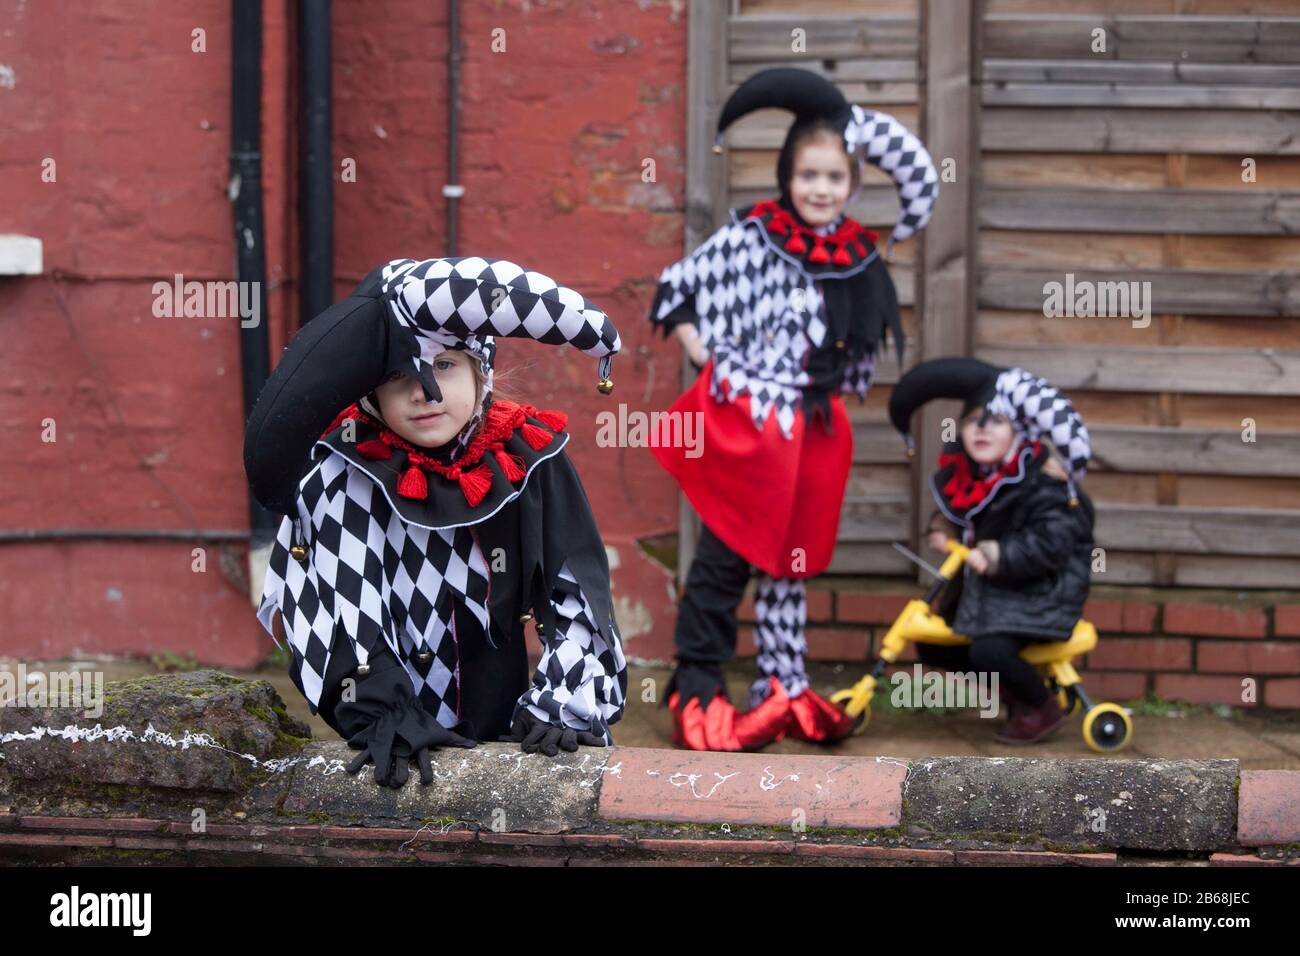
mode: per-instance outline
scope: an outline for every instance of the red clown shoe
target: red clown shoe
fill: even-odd
[[[668,698],[668,705],[674,716],[674,746],[692,750],[734,752],[757,749],[783,738],[790,723],[790,699],[774,677],[772,692],[760,705],[750,711],[738,713],[726,696],[720,682],[708,693],[692,693],[683,705],[683,692],[675,689]]]
[[[789,700],[789,719],[785,731],[791,738],[816,743],[832,743],[851,735],[855,721],[832,703],[808,688],[800,695]]]

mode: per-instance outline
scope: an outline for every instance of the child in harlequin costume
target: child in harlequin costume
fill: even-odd
[[[415,760],[424,784],[432,781],[429,748],[510,737],[531,753],[611,744],[610,726],[623,715],[627,671],[612,609],[606,554],[581,482],[566,452],[566,415],[492,397],[494,336],[516,336],[572,346],[601,359],[601,390],[608,393],[610,357],[619,349],[619,335],[607,316],[575,291],[502,259],[395,259],[372,271],[349,297],[308,322],[295,337],[259,396],[247,426],[244,463],[256,498],[283,517],[270,559],[258,618],[270,633],[279,610],[292,656],[291,676],[311,707],[360,754],[347,770],[354,773],[373,761],[376,783],[402,786]],[[544,652],[530,682],[523,628],[535,616]]]
[[[891,173],[903,206],[890,241],[905,239],[927,222],[938,191],[938,174],[921,142],[890,116],[849,105],[833,84],[808,71],[782,68],[759,72],[742,84],[725,104],[718,123],[718,140],[728,125],[757,108],[780,107],[796,114],[777,163],[779,198],[732,211],[731,220],[687,257],[664,270],[649,319],[666,332],[676,330],[702,374],[671,411],[703,416],[703,448],[696,458],[662,441],[653,453],[679,484],[703,522],[701,537],[682,595],[676,627],[677,666],[667,699],[676,721],[676,743],[693,749],[736,750],[756,748],[787,735],[810,741],[838,740],[852,727],[842,712],[810,689],[805,672],[805,580],[822,572],[831,561],[852,454],[851,427],[840,392],[867,395],[886,330],[893,335],[901,364],[903,339],[894,287],[875,245],[877,236],[843,213],[867,161]],[[749,710],[738,714],[727,698],[720,665],[735,653],[736,616],[752,564],[760,571],[755,601],[759,677],[750,690]]]
[[[929,547],[942,553],[944,539],[954,536],[973,549],[954,593],[944,597],[942,612],[955,631],[972,639],[969,646],[953,647],[917,643],[918,653],[925,664],[952,670],[997,674],[1000,693],[1011,714],[996,739],[1005,744],[1027,744],[1047,739],[1065,722],[1067,716],[1034,667],[1019,656],[1029,642],[1069,639],[1089,593],[1094,514],[1092,503],[1076,484],[1084,475],[1090,455],[1089,433],[1068,399],[1046,381],[1020,368],[1001,369],[971,358],[944,358],[921,363],[902,377],[891,395],[890,418],[912,448],[910,421],[917,407],[938,397],[964,400],[959,441],[946,443],[929,485],[938,507],[929,524]]]

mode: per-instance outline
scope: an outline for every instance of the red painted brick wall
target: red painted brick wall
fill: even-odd
[[[13,69],[13,86],[0,86],[0,232],[39,236],[45,243],[45,276],[0,278],[0,439],[0,529],[248,527],[241,454],[243,421],[236,320],[153,317],[153,283],[179,272],[188,280],[233,279],[232,217],[226,195],[229,142],[229,4],[212,0],[185,5],[121,4],[78,7],[73,31],[64,5],[0,0],[0,62]],[[612,313],[624,337],[613,396],[597,395],[595,360],[531,343],[502,342],[501,390],[571,414],[572,449],[615,563],[614,584],[630,654],[663,657],[670,649],[673,608],[668,576],[639,552],[635,539],[675,528],[677,493],[644,449],[597,449],[594,417],[600,409],[664,407],[673,399],[679,356],[651,341],[644,317],[658,269],[681,254],[686,69],[684,5],[668,1],[463,2],[462,184],[466,185],[459,252],[515,259],[578,288]],[[445,255],[446,26],[444,4],[394,0],[380,5],[334,4],[334,160],[355,159],[356,183],[336,183],[336,292],[342,297],[356,280],[387,257]],[[191,570],[193,542],[36,541],[0,545],[0,654],[24,657],[173,650],[219,665],[251,665],[271,648],[239,584],[223,573],[217,547],[208,547],[206,574]],[[296,326],[294,5],[265,3],[263,136],[272,355]],[[644,158],[656,160],[657,183],[641,181]],[[195,28],[206,31],[206,53],[190,51]],[[506,52],[491,52],[492,30],[505,30]],[[56,161],[56,182],[40,181],[45,158]],[[45,419],[55,420],[56,442],[40,440]],[[243,561],[242,544],[226,556],[236,569]]]

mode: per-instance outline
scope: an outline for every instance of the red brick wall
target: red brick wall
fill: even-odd
[[[152,284],[180,272],[188,281],[233,278],[232,225],[226,192],[229,143],[229,3],[211,0],[185,5],[121,4],[80,7],[71,31],[63,5],[0,0],[0,61],[14,69],[14,86],[0,89],[0,231],[39,236],[45,243],[45,276],[0,279],[0,439],[0,528],[247,528],[237,324],[232,320],[154,318]],[[681,254],[686,69],[684,5],[670,1],[463,2],[462,252],[516,259],[584,292],[612,313],[625,339],[610,399],[597,395],[595,360],[530,343],[502,342],[501,387],[536,404],[569,410],[573,452],[615,562],[614,585],[630,654],[663,657],[671,646],[673,605],[666,574],[638,552],[635,539],[675,528],[677,493],[644,449],[597,449],[594,416],[601,408],[667,406],[680,359],[672,349],[651,343],[644,316],[658,269]],[[445,255],[446,27],[444,5],[413,0],[334,5],[334,160],[355,159],[357,182],[336,184],[336,292],[341,296],[374,265],[390,257]],[[253,665],[270,647],[239,584],[222,573],[217,547],[208,547],[206,574],[191,571],[193,542],[37,542],[0,545],[0,655],[27,657],[170,650],[223,666]],[[272,355],[296,326],[294,5],[265,3],[263,136]],[[191,53],[191,30],[205,29],[207,53]],[[642,159],[655,158],[658,182],[642,182]],[[57,182],[41,183],[41,162],[57,161]],[[506,53],[490,51],[494,28],[505,29]],[[41,442],[41,422],[56,421],[57,442]],[[241,545],[227,556],[236,569],[242,561]]]

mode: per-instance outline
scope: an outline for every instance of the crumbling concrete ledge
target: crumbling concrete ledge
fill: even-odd
[[[436,753],[434,784],[423,788],[415,775],[402,790],[378,788],[368,770],[354,776],[343,770],[354,754],[340,741],[309,741],[309,729],[291,719],[270,684],[201,671],[109,685],[103,716],[92,723],[73,708],[0,708],[0,862],[149,862],[452,863],[561,864],[652,861],[886,865],[1190,863],[1300,865],[1300,771],[1239,772],[1236,760],[1033,759],[938,757],[914,760],[826,755],[736,754],[593,747],[550,759],[498,743]]]

